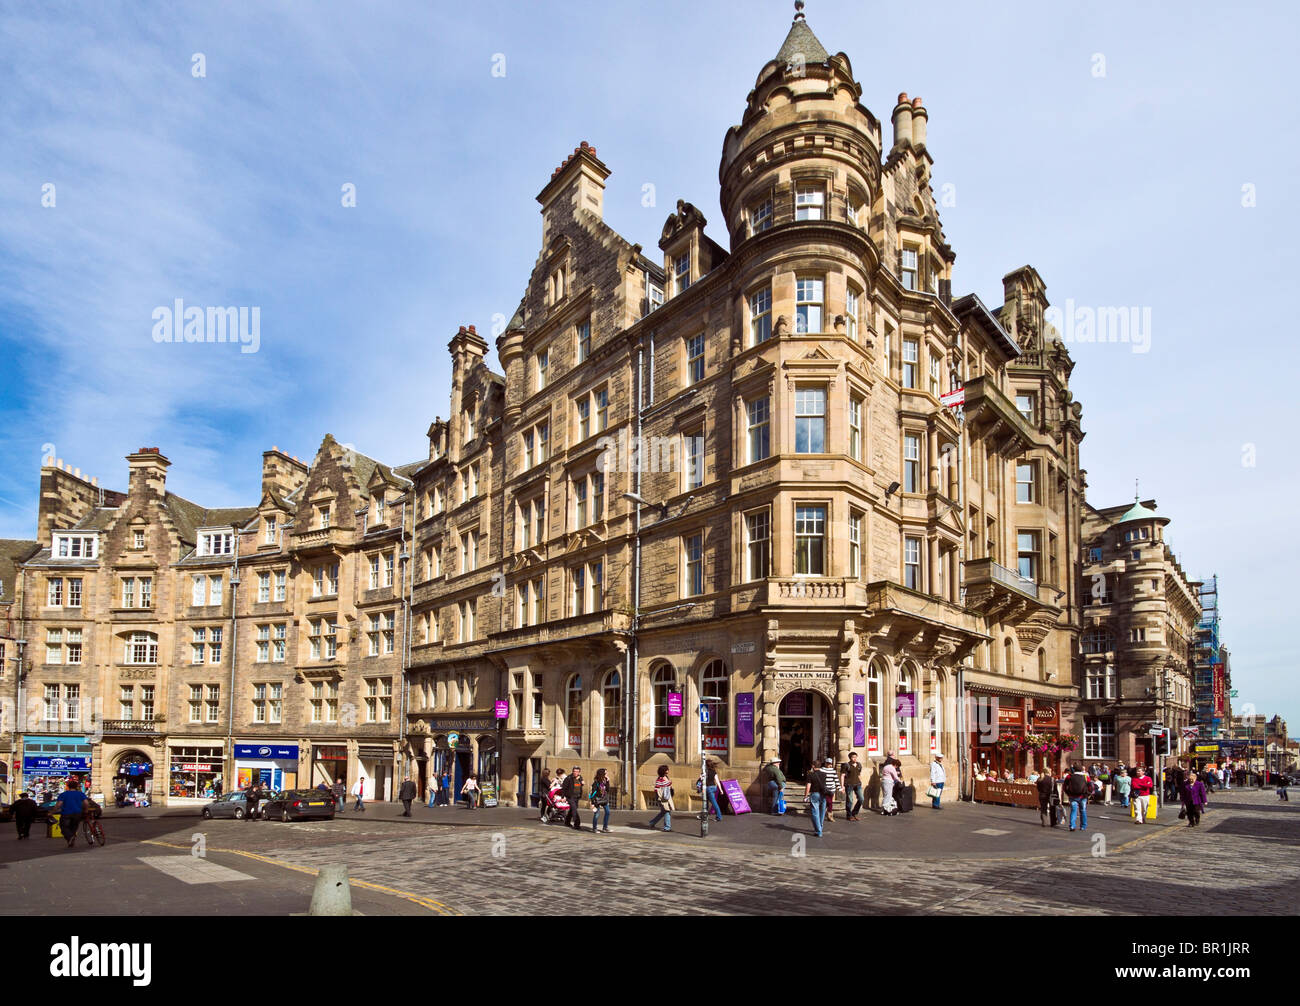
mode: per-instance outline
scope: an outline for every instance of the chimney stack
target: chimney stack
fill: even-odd
[[[128,494],[133,495],[154,495],[160,499],[165,496],[165,487],[166,473],[170,463],[157,447],[142,447],[135,453],[126,457],[129,467],[129,479]]]
[[[912,141],[915,148],[924,149],[926,145],[927,133],[928,113],[922,103],[922,98],[918,96],[912,100]]]
[[[898,102],[892,114],[892,118],[894,138],[891,152],[912,144],[913,126],[913,116],[912,107],[906,92],[901,92],[898,97]]]

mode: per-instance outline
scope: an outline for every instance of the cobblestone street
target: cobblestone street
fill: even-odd
[[[152,833],[137,845],[131,861],[176,849],[190,850],[195,834],[203,834],[212,861],[259,878],[193,888],[161,873],[132,881],[158,905],[187,903],[210,888],[273,883],[274,867],[289,869],[296,881],[280,901],[266,897],[247,902],[250,913],[285,914],[306,909],[301,871],[344,862],[362,894],[388,891],[409,907],[457,914],[991,914],[1096,914],[1279,915],[1300,913],[1300,805],[1279,804],[1271,791],[1219,795],[1197,831],[1176,823],[1148,830],[1098,807],[1087,834],[1041,834],[1061,851],[1027,856],[1008,847],[1027,818],[1012,808],[955,807],[952,814],[890,819],[894,844],[916,835],[914,855],[876,854],[870,830],[848,831],[844,823],[834,848],[821,846],[795,818],[778,846],[741,842],[724,834],[732,818],[701,841],[694,819],[676,819],[673,837],[650,832],[641,821],[617,826],[610,836],[577,833],[519,818],[461,817],[456,825],[347,817],[330,822],[296,824],[152,821]],[[970,848],[986,850],[978,857],[930,850],[935,829],[970,832]],[[370,902],[368,911],[388,912],[396,902]],[[46,853],[37,868],[49,868],[63,857]],[[1003,815],[1006,828],[989,827],[988,815]],[[1008,844],[1005,856],[979,843]],[[120,821],[115,834],[145,825]],[[99,871],[106,884],[113,871]]]

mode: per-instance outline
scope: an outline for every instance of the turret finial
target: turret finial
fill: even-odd
[[[794,18],[794,21],[805,20],[805,15],[802,13],[805,6],[804,0],[795,0],[794,6],[796,11]]]

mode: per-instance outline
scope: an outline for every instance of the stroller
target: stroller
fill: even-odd
[[[543,824],[547,824],[564,821],[570,810],[570,806],[568,802],[561,794],[557,786],[544,795],[540,811],[540,819]]]

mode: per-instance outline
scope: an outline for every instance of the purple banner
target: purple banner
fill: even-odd
[[[736,743],[738,747],[751,746],[754,742],[754,694],[750,692],[736,694]]]
[[[683,698],[681,693],[669,692],[666,697],[667,701],[667,715],[671,717],[679,717],[683,716]]]
[[[853,745],[860,748],[866,744],[865,711],[865,695],[856,693],[853,697]]]
[[[737,815],[752,812],[748,804],[738,780],[728,780],[722,780],[721,785],[728,799],[732,813]]]
[[[911,718],[917,716],[916,707],[916,692],[898,692],[896,698],[896,715],[901,718]]]
[[[509,718],[509,704],[508,700],[499,699],[495,701],[495,718],[500,720]]]

